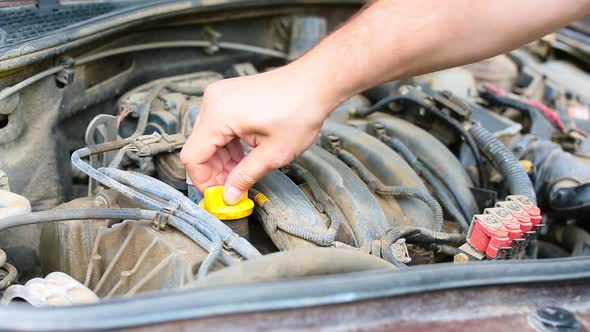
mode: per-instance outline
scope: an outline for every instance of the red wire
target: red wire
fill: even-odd
[[[545,115],[548,119],[552,121],[560,131],[565,132],[566,130],[565,124],[563,122],[559,117],[557,113],[547,106],[540,102],[526,99],[522,98],[522,101],[534,107]],[[484,89],[493,94],[500,96],[507,96],[507,92],[488,83],[484,84]]]

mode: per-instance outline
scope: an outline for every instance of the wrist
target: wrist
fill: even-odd
[[[352,94],[348,95],[348,92],[341,85],[337,84],[334,75],[330,73],[330,69],[313,59],[307,59],[305,56],[281,68],[285,77],[291,84],[293,92],[308,100],[313,103],[313,108],[321,110],[323,116],[326,117],[338,106],[349,98]]]

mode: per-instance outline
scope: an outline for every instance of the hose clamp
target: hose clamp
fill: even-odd
[[[223,238],[224,245],[223,243],[223,245],[226,250],[232,250],[233,246],[232,245],[235,240],[240,237],[237,233],[233,232],[229,233]]]

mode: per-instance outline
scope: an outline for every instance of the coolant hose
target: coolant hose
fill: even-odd
[[[194,217],[207,223],[214,231],[218,233],[228,246],[236,251],[246,258],[256,257],[261,255],[259,251],[250,243],[245,239],[234,232],[224,223],[199,207],[187,197],[177,190],[165,183],[156,179],[140,173],[124,171],[114,168],[100,168],[99,171],[119,182],[154,195],[168,201],[176,201],[182,209]]]
[[[316,248],[303,248],[270,254],[212,273],[204,279],[195,282],[190,286],[201,287],[206,287],[245,283],[262,282],[268,282],[286,279],[303,277],[380,270],[395,270],[394,266],[383,260],[374,256],[352,250],[342,249],[314,247]]]
[[[528,176],[516,158],[512,153],[499,139],[478,123],[471,127],[469,131],[477,143],[479,147],[486,156],[504,177],[508,185],[509,192],[514,195],[521,194],[527,196],[532,202],[536,204],[536,196],[534,188]]]

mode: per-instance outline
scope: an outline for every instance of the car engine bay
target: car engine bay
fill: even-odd
[[[42,70],[27,70],[0,78],[4,89],[0,91],[0,251],[2,304],[25,301],[34,306],[70,306],[170,291],[384,270],[400,273],[418,266],[500,260],[513,262],[589,255],[590,235],[583,219],[590,210],[590,84],[588,56],[576,57],[563,46],[583,33],[570,29],[506,54],[474,64],[380,85],[347,100],[332,113],[312,146],[288,166],[267,175],[234,207],[220,203],[220,187],[200,192],[190,183],[179,154],[199,113],[206,86],[220,79],[264,72],[297,58],[345,19],[351,10],[325,16],[294,14],[201,23],[186,17],[173,24],[119,32],[118,38],[103,37],[90,48],[80,48],[45,62]]]

